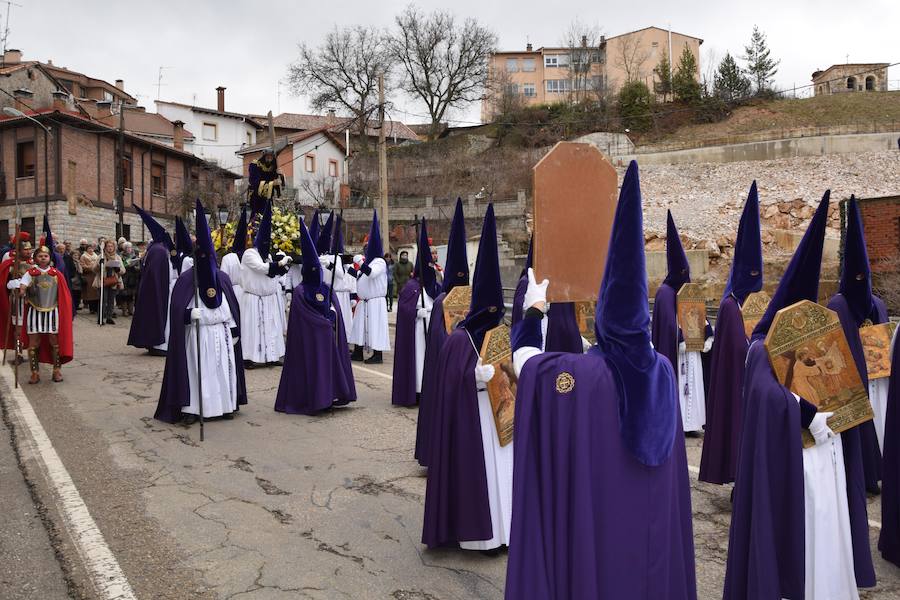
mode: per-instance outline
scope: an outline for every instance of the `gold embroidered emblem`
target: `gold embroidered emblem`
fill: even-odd
[[[207,288],[206,293],[209,298],[213,298],[215,297],[217,292],[215,288]]]
[[[321,293],[316,293],[315,297],[318,302],[323,302],[325,299],[324,295]]]
[[[575,388],[575,380],[572,374],[565,372],[561,372],[556,379],[556,391],[561,394],[570,393]]]
[[[173,249],[173,250],[170,251],[170,255],[173,257],[175,257],[177,255],[177,251]]]
[[[491,313],[496,313],[498,309],[496,306],[491,306],[488,308],[488,312]]]

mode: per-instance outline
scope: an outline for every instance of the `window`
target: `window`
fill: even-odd
[[[33,140],[18,142],[16,149],[16,178],[33,177],[35,174],[35,144]]]
[[[659,44],[657,41],[655,41],[651,44],[653,48],[657,48]]]
[[[128,240],[132,239],[131,238],[131,228],[130,224],[123,224],[120,229],[119,223],[116,223],[116,237],[124,237]]]
[[[122,172],[122,184],[124,189],[133,189],[133,159],[131,153],[124,155],[121,166]]]
[[[559,63],[558,56],[555,55],[551,56],[544,56],[544,64],[545,68],[557,67]]]
[[[511,73],[518,71],[518,58],[506,58],[506,71]]]
[[[203,122],[202,127],[202,139],[210,141],[217,141],[217,124],[208,122]]]
[[[865,78],[865,89],[868,91],[874,91],[875,89],[875,77],[870,75]]]
[[[36,239],[35,236],[35,217],[26,217],[22,218],[20,230],[26,232],[30,235],[32,240]]]
[[[314,173],[316,170],[315,159],[315,155],[311,154],[306,154],[304,163],[305,171],[309,173]]]
[[[522,60],[522,72],[535,72],[535,60],[532,58],[526,58]]]
[[[569,55],[567,54],[562,54],[564,55],[559,55],[557,56],[558,60],[558,66],[561,67],[565,67],[569,65],[570,59]]]
[[[571,91],[571,82],[568,80],[546,80],[546,91],[549,93],[563,93]]]
[[[536,91],[535,84],[531,83],[524,83],[523,86],[523,93],[525,97],[536,97]]]
[[[247,146],[252,145],[252,133],[250,132],[246,132],[246,144],[249,145]]]
[[[856,78],[854,77],[848,77],[847,79],[846,88],[849,90],[855,90],[856,86]]]
[[[10,238],[9,229],[9,220],[0,220],[0,239],[6,240]]]
[[[510,96],[515,96],[519,94],[518,84],[512,83],[506,85],[506,94]]]
[[[328,166],[328,174],[330,177],[337,178],[339,175],[339,166],[337,161],[333,159],[329,159]]]
[[[60,80],[59,80],[62,87],[66,90],[71,93],[74,91],[74,82],[70,80],[66,80],[62,79]]]
[[[161,163],[153,163],[151,166],[151,190],[153,195],[164,196],[166,189],[166,171],[165,164]]]

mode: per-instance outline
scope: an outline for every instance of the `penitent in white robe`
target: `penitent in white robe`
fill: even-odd
[[[222,257],[220,269],[230,278],[235,296],[239,304],[242,302],[243,294],[243,290],[241,280],[241,266],[240,259],[236,253],[230,252]]]
[[[695,351],[685,351],[683,341],[678,347],[678,374],[677,378],[680,406],[683,424],[683,431],[687,432],[702,431],[706,417],[705,410],[705,395],[701,352]]]
[[[510,539],[512,508],[512,493],[514,441],[501,448],[489,396],[484,383],[476,383],[478,389],[477,393],[480,425],[488,496],[493,536],[488,540],[460,542],[460,548],[467,550],[490,550],[503,545],[509,546]]]
[[[415,324],[415,342],[416,392],[421,394],[422,388],[426,343],[426,332],[430,324],[430,317],[434,301],[427,293],[422,293],[416,304],[417,309],[424,308],[428,311],[429,315],[423,318],[416,317]]]
[[[354,314],[348,343],[354,344],[377,351],[390,351],[390,345],[388,329],[386,296],[387,290],[387,270],[385,261],[381,258],[375,258],[369,266],[371,270],[370,275],[361,274],[357,280],[357,289],[358,303]]]
[[[855,576],[845,471],[841,437],[838,435],[803,451],[805,523],[805,600],[855,600],[859,598]]]
[[[284,333],[286,329],[286,321],[283,303],[278,300],[283,296],[278,280],[268,276],[270,262],[262,260],[257,248],[250,248],[244,252],[241,262],[242,267],[241,278],[244,295],[241,304],[241,327],[243,359],[259,364],[265,364],[282,360],[285,353]]]
[[[350,297],[351,293],[354,289],[354,279],[346,271],[342,262],[340,255],[337,255],[337,268],[333,271],[326,269],[334,259],[334,255],[321,255],[320,260],[323,270],[323,279],[325,284],[330,287],[332,283],[332,277],[335,281],[333,292],[334,296],[337,300],[339,305],[347,337],[349,338],[351,331],[353,316]]]
[[[169,318],[169,308],[171,305],[171,298],[175,283],[177,280],[179,274],[175,269],[170,260],[168,261],[169,286],[167,304],[167,308],[165,311],[166,318],[164,336],[164,341],[160,344],[154,347],[154,349],[167,352],[170,329]]]
[[[237,367],[231,328],[236,326],[228,302],[223,298],[222,304],[214,310],[200,304],[201,317],[199,322],[200,332],[200,355],[202,373],[203,417],[216,417],[237,411]],[[182,409],[182,413],[199,414],[197,383],[197,359],[198,353],[196,323],[192,323],[185,328],[185,336],[188,378],[190,387],[190,405]]]

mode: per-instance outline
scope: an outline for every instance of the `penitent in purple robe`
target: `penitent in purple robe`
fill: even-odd
[[[195,296],[193,268],[189,268],[178,277],[172,292],[170,315],[170,335],[162,384],[157,408],[154,417],[167,423],[177,423],[182,417],[182,408],[190,405],[190,388],[187,366],[188,359],[185,342],[185,311],[194,307]],[[235,323],[240,324],[240,307],[234,294],[231,281],[224,272],[219,271],[217,275],[221,293],[228,304]],[[237,359],[237,406],[247,404],[247,397],[243,362]],[[235,357],[241,357],[241,345],[239,340],[234,347]],[[235,337],[240,337],[239,330]]]
[[[298,285],[293,289],[286,342],[286,352],[274,408],[280,413],[312,415],[332,407],[345,405],[356,400],[357,396],[350,362],[345,330],[337,298],[332,298],[336,324],[309,305],[304,295],[303,285]]]
[[[892,367],[887,399],[887,407],[885,421],[885,431],[892,435],[885,435],[883,450],[883,473],[881,502],[882,506],[882,526],[878,547],[884,559],[900,567],[900,434],[900,362],[900,333],[896,333],[893,344]]]
[[[416,406],[416,368],[415,327],[423,327],[417,318],[417,311],[420,305],[420,292],[421,288],[417,279],[411,278],[398,294],[395,332],[392,395],[392,404],[402,406]]]
[[[414,456],[421,466],[428,467],[431,452],[430,440],[433,439],[435,423],[434,417],[437,392],[437,375],[441,352],[447,337],[446,328],[443,311],[443,303],[446,293],[442,293],[435,299],[432,310],[432,315],[429,325],[423,373],[423,383],[417,425],[417,432]]]
[[[140,348],[150,349],[166,342],[166,324],[169,305],[169,290],[171,266],[169,252],[163,244],[155,242],[148,247],[142,260],[140,284],[137,291],[134,315],[129,333],[128,345]]]

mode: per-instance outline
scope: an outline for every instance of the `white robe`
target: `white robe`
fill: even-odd
[[[236,253],[231,252],[223,256],[221,263],[220,270],[224,272],[231,280],[234,293],[239,305],[242,303],[243,291],[241,280],[241,275],[242,271],[241,266],[240,259]]]
[[[219,308],[211,309],[201,303],[200,334],[200,355],[202,373],[203,417],[217,417],[237,410],[237,369],[231,328],[236,326],[228,302],[224,298]],[[199,414],[197,383],[197,342],[196,323],[185,326],[185,346],[190,394],[190,405],[182,408],[182,413]]]
[[[421,394],[422,388],[426,343],[426,332],[430,324],[430,317],[434,301],[426,292],[417,299],[416,308],[424,308],[428,311],[428,316],[422,318],[416,317],[415,322],[415,346],[416,392]],[[422,305],[422,298],[424,298],[424,307]]]
[[[678,347],[678,373],[677,377],[680,406],[683,424],[683,431],[688,432],[701,431],[705,423],[706,416],[705,411],[705,395],[701,351],[685,351],[683,341]]]
[[[279,300],[283,300],[280,285],[276,279],[268,276],[270,262],[262,260],[257,248],[250,248],[244,252],[241,262],[242,267],[241,278],[244,295],[241,305],[241,328],[243,359],[262,364],[279,361],[284,358],[285,350],[284,333],[286,329],[284,306]]]
[[[170,330],[169,318],[170,314],[171,298],[175,283],[179,274],[176,271],[170,260],[168,260],[169,285],[168,296],[165,313],[166,317],[165,323],[164,340],[162,343],[154,347],[157,350],[166,352],[168,347],[168,342]]]
[[[333,293],[339,304],[346,334],[349,339],[352,325],[353,315],[350,296],[353,289],[354,278],[347,273],[341,258],[338,254],[336,270],[332,271],[326,268],[332,263],[334,255],[321,255],[320,260],[323,270],[323,280],[326,285],[331,286],[333,277],[335,281]]]
[[[353,318],[350,336],[347,342],[378,351],[390,351],[390,345],[388,329],[386,296],[387,290],[387,271],[385,261],[381,258],[376,258],[369,266],[372,272],[368,275],[361,274],[357,281],[357,290],[358,302]]]
[[[803,450],[805,526],[805,600],[855,600],[859,598],[855,577],[845,471],[841,438],[839,434],[821,444]]]

